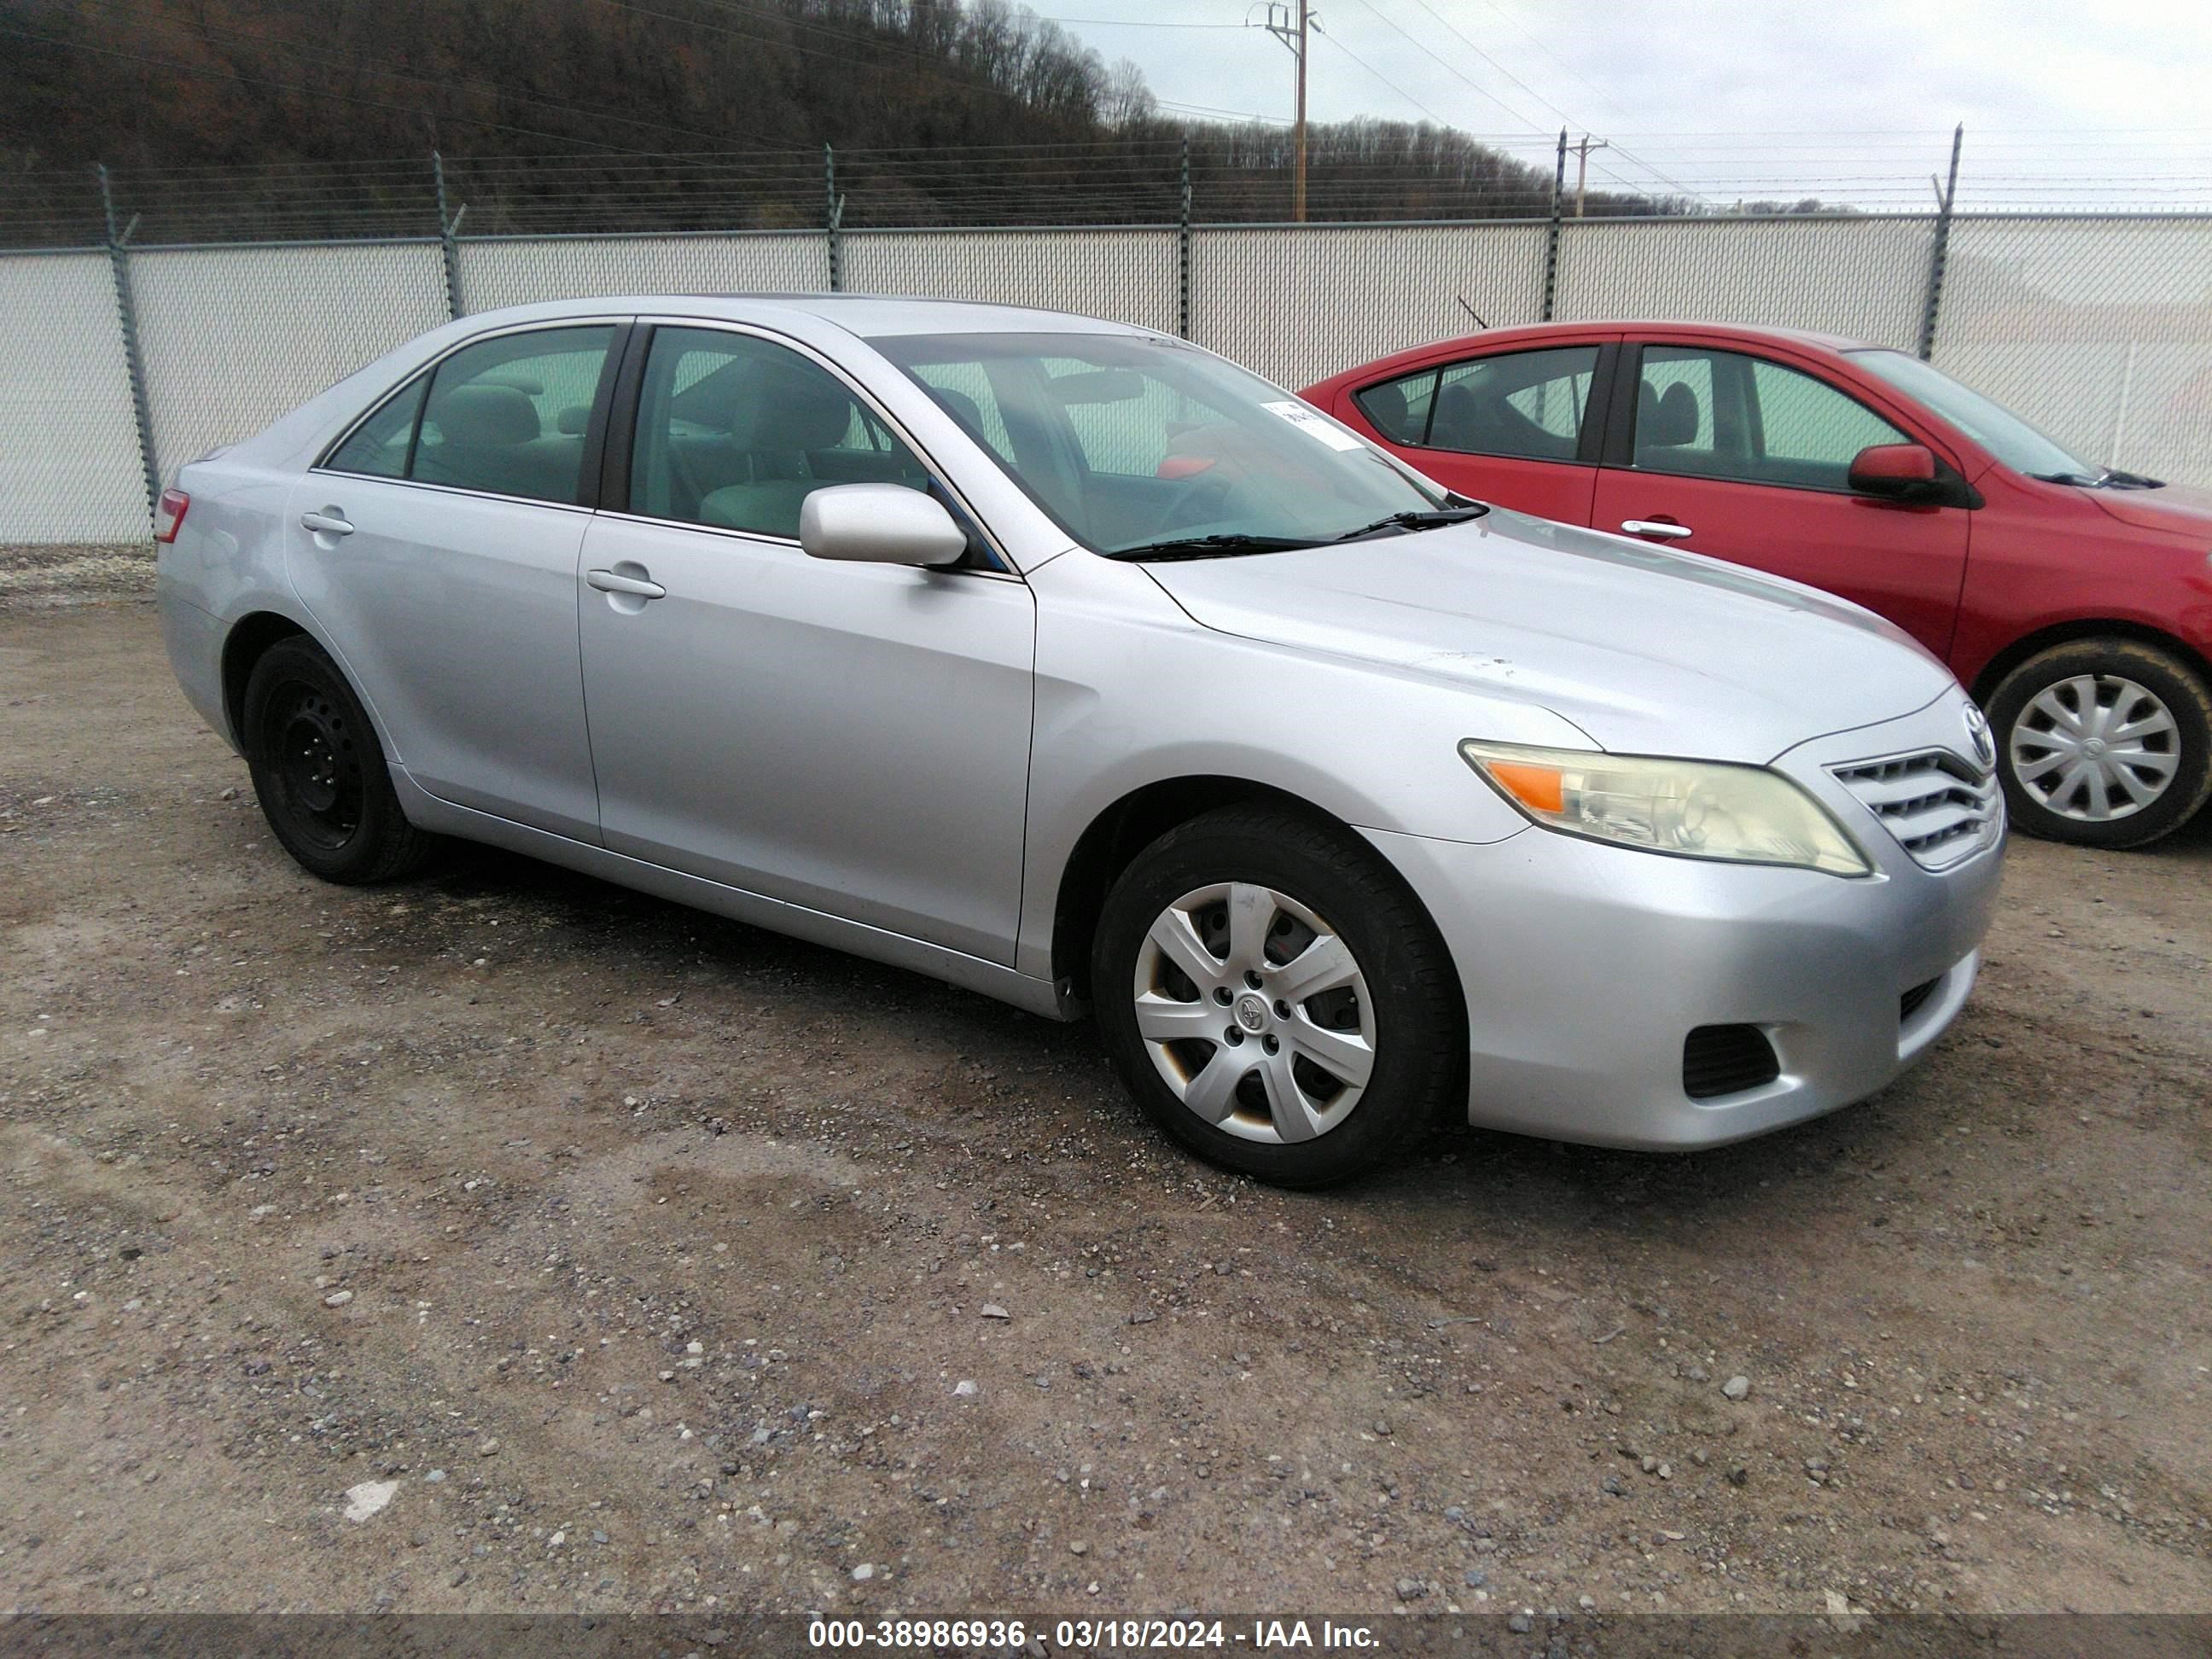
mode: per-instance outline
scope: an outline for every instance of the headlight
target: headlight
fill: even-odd
[[[1509,801],[1540,826],[1583,837],[1662,853],[1717,860],[1803,867],[1849,877],[1869,874],[1874,867],[1820,804],[1789,779],[1764,768],[1729,763],[1555,750],[1467,740],[1459,746],[1463,757]]]

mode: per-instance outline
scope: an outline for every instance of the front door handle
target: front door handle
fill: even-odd
[[[1687,538],[1694,533],[1690,526],[1667,520],[1630,520],[1622,523],[1620,528],[1623,532],[1632,535],[1672,541]]]
[[[355,526],[335,508],[327,508],[319,511],[309,511],[303,514],[301,520],[302,526],[311,532],[340,537],[353,534]]]
[[[620,574],[613,570],[599,568],[589,570],[586,577],[587,584],[594,589],[610,593],[630,596],[647,600],[665,598],[666,589],[660,585],[642,578]]]

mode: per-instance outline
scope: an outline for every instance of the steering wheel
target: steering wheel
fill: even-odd
[[[1182,482],[1182,487],[1170,496],[1151,532],[1154,539],[1164,538],[1167,532],[1212,522],[1231,516],[1229,507],[1242,489],[1242,479],[1220,476],[1210,469],[1193,475]]]

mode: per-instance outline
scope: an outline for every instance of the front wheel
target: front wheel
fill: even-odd
[[[2212,791],[2212,695],[2195,672],[2165,651],[2131,640],[2101,638],[2072,641],[2042,652],[2005,676],[1988,707],[2010,816],[2015,826],[2040,838],[2115,849],[2142,846],[2162,837],[2191,818]]]
[[[1280,1186],[1312,1188],[1350,1179],[1406,1151],[1453,1096],[1463,1066],[1463,1022],[1455,977],[1431,922],[1385,864],[1346,833],[1301,815],[1273,808],[1235,807],[1208,813],[1164,835],[1134,860],[1108,896],[1093,948],[1092,990],[1105,1048],[1128,1089],[1153,1121],[1202,1158]]]

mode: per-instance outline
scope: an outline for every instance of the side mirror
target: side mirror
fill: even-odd
[[[800,510],[799,539],[805,554],[818,559],[927,567],[951,565],[968,552],[968,537],[939,501],[915,489],[885,483],[860,483],[820,489],[805,496]]]
[[[1935,454],[1924,446],[1913,443],[1868,446],[1852,461],[1846,479],[1851,490],[1904,503],[1932,500],[1943,494]]]

